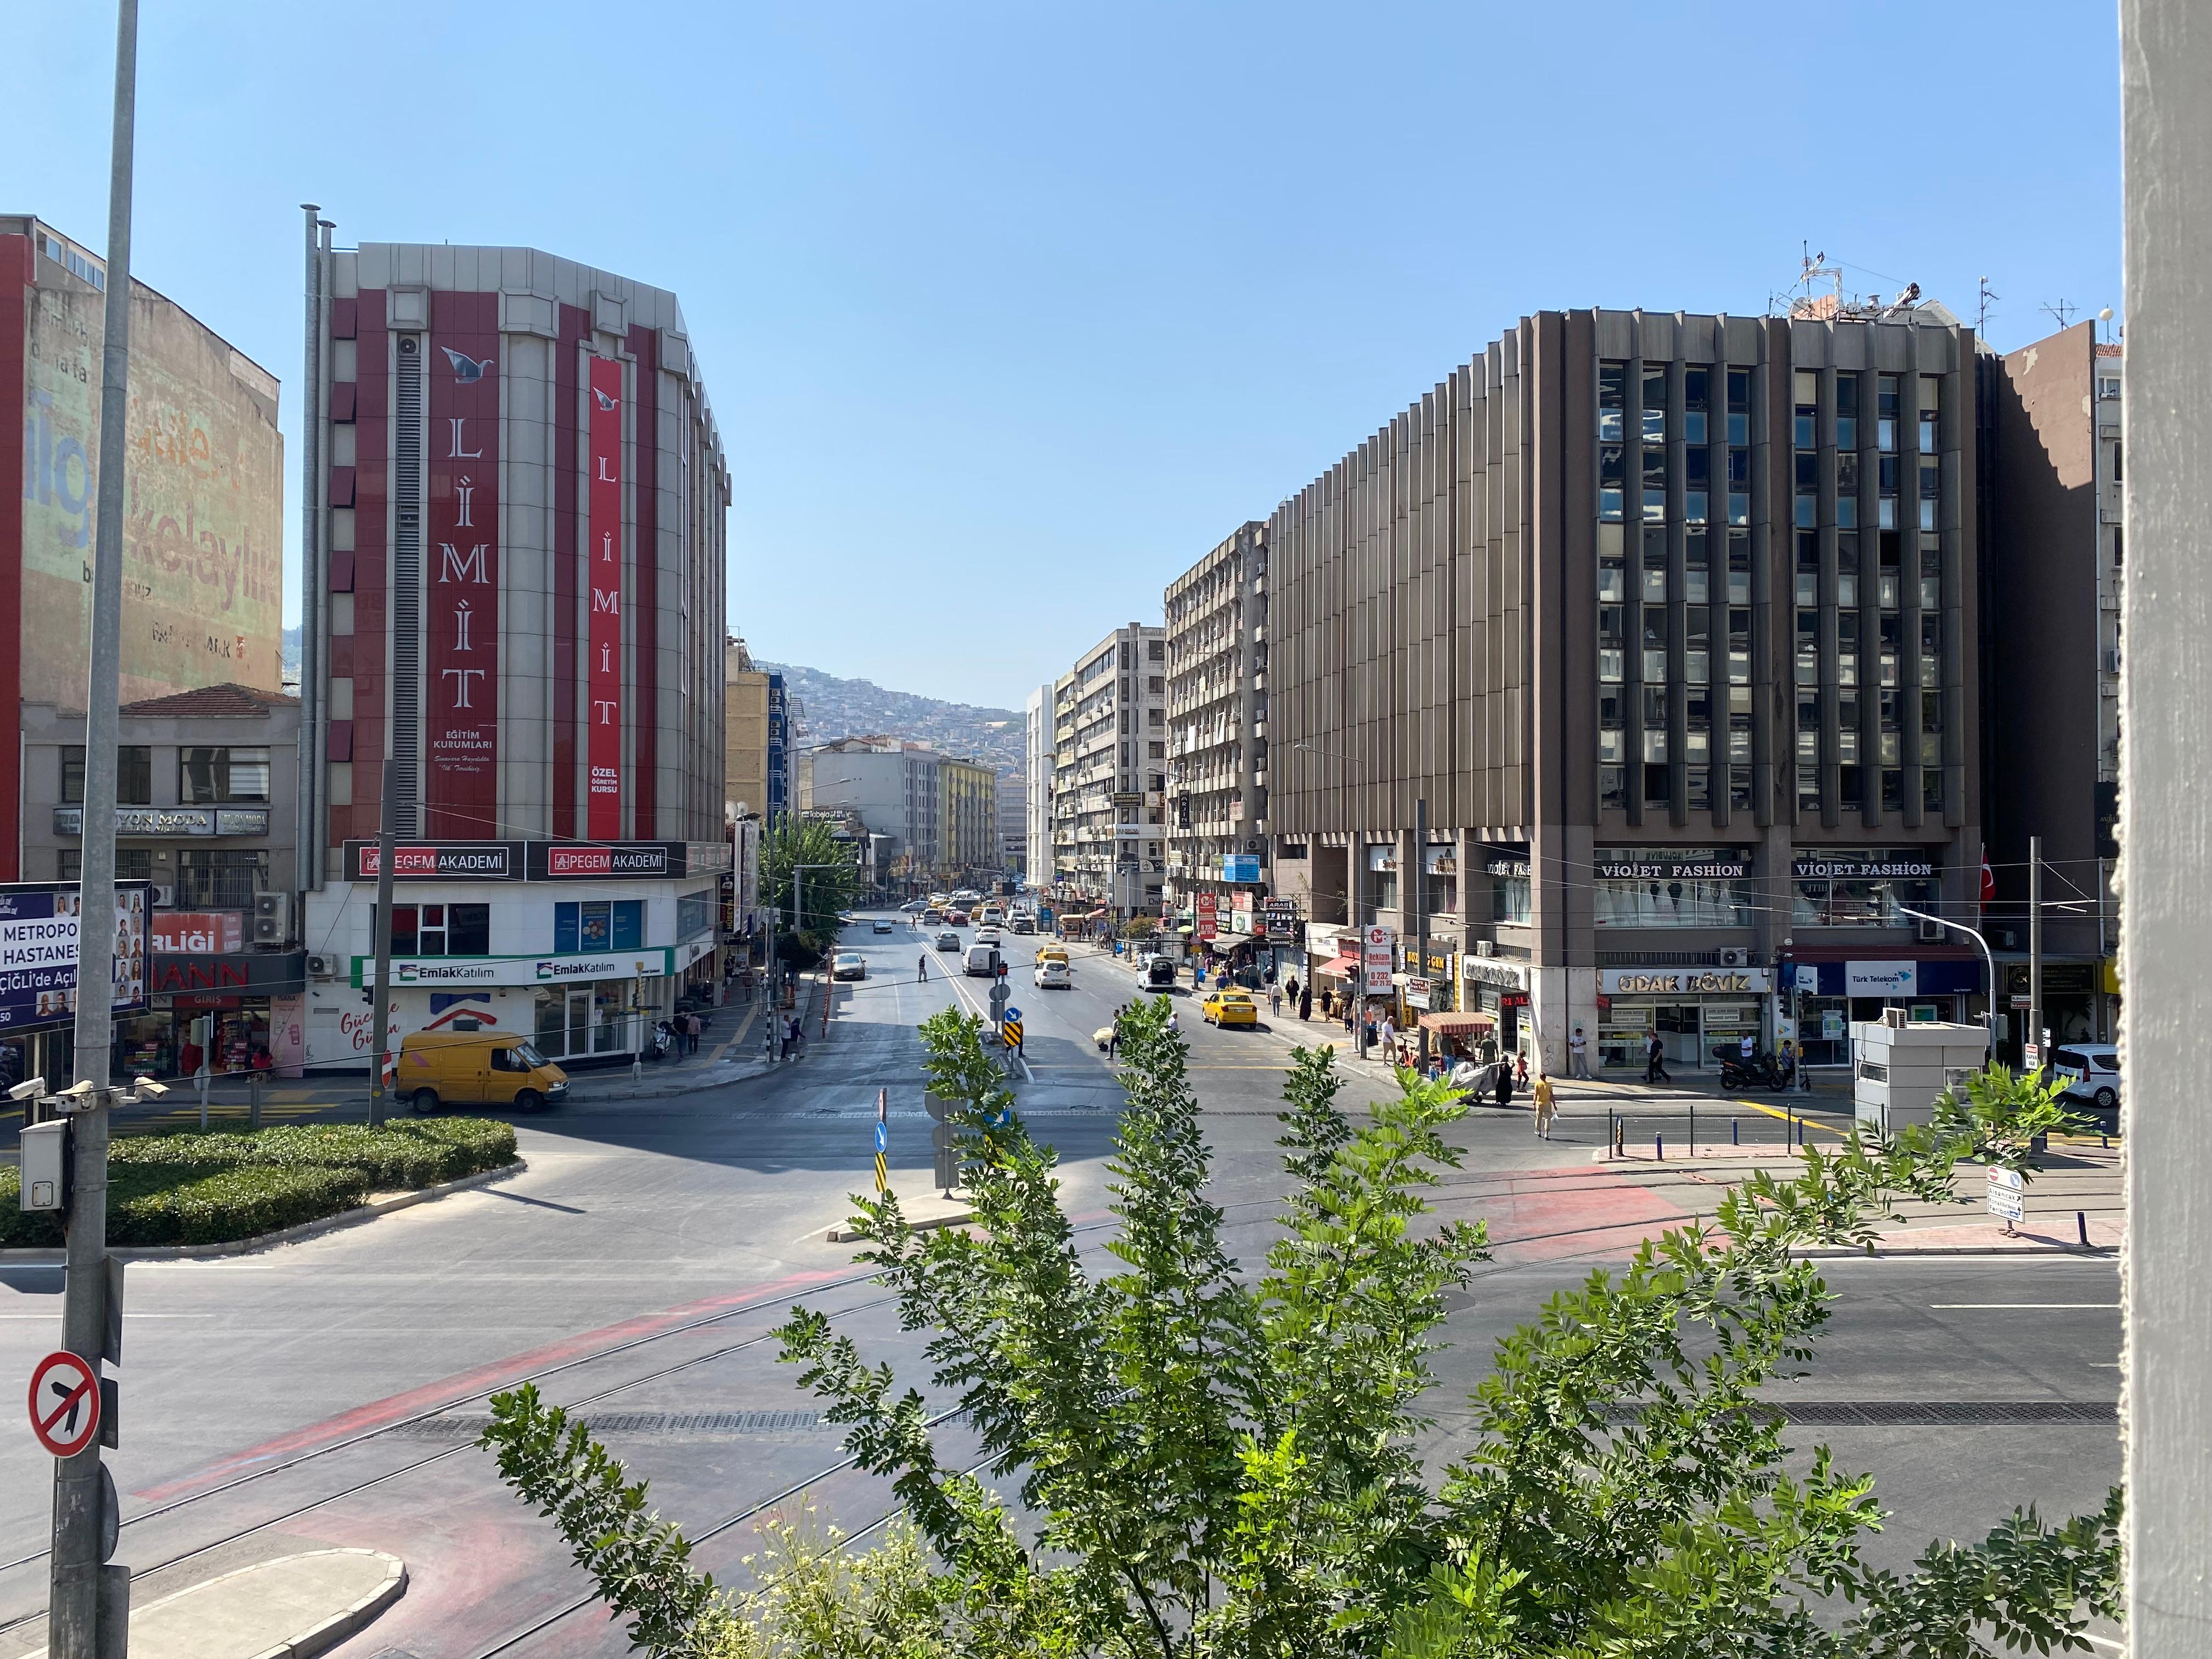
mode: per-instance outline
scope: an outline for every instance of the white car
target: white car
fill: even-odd
[[[975,936],[975,943],[981,945],[997,945],[1001,943],[1001,936],[1000,929],[996,926],[986,925],[978,928]]]
[[[2077,1103],[2090,1104],[2103,1111],[2117,1109],[2122,1081],[2118,1048],[2112,1044],[2077,1042],[2054,1048],[2050,1060],[2053,1076],[2067,1080],[2066,1097]]]
[[[1033,975],[1033,982],[1037,988],[1072,988],[1072,973],[1067,963],[1058,961],[1047,961],[1037,963]]]

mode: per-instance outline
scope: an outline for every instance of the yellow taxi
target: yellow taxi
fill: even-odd
[[[1240,989],[1224,989],[1217,991],[1206,997],[1202,1005],[1202,1018],[1218,1028],[1232,1024],[1257,1025],[1256,1003],[1249,993]]]

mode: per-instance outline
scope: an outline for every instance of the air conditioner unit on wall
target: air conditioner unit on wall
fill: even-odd
[[[175,905],[175,888],[173,884],[155,884],[151,889],[151,902],[155,908],[173,908]]]
[[[313,953],[307,957],[307,969],[309,975],[317,977],[337,977],[342,971],[339,957]]]
[[[289,941],[291,934],[292,895],[288,892],[265,892],[255,895],[252,926],[252,942],[256,945],[282,945]]]
[[[1925,919],[1917,919],[1917,936],[1918,940],[1924,943],[1940,942],[1944,939],[1947,930],[1940,922]]]
[[[1720,965],[1728,968],[1743,968],[1748,966],[1750,953],[1748,949],[1741,947],[1729,947],[1721,949],[1718,953]]]

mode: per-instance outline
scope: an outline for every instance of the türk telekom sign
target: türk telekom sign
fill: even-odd
[[[500,333],[495,294],[441,293],[436,295],[426,368],[429,390],[427,539],[425,829],[434,836],[481,835],[496,823],[499,631]]]
[[[593,355],[589,360],[590,400],[587,454],[588,556],[586,573],[589,606],[587,619],[587,834],[597,841],[622,836],[623,687],[624,674],[621,599],[623,589],[622,460],[623,364]]]

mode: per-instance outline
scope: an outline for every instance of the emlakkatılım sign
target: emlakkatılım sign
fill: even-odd
[[[652,947],[642,950],[572,956],[458,957],[394,958],[390,981],[396,987],[512,986],[666,976],[676,971],[667,947]],[[351,958],[351,982],[357,987],[374,985],[374,957],[356,955]]]

